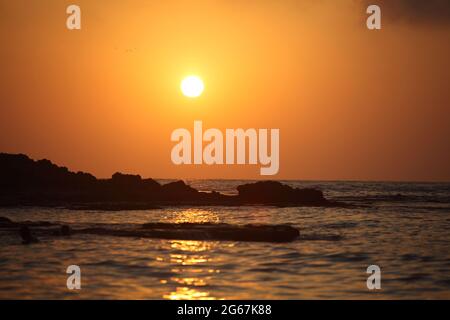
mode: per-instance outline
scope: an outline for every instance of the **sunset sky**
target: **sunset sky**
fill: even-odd
[[[86,171],[104,179],[117,171],[157,178],[261,178],[258,166],[175,166],[169,157],[174,143],[170,141],[172,130],[185,127],[192,132],[194,120],[202,120],[205,128],[280,128],[280,172],[272,179],[450,181],[450,30],[449,1],[429,1],[431,9],[419,6],[417,1],[372,1],[381,5],[383,17],[381,31],[371,31],[366,28],[366,0],[283,1],[255,0],[164,1],[60,0],[0,0],[0,152],[24,153],[35,159],[47,158],[74,171]],[[184,97],[180,90],[180,81],[189,74],[199,75],[205,83],[204,94],[195,99]],[[82,13],[82,30],[69,31],[66,27],[66,6],[78,3]]]

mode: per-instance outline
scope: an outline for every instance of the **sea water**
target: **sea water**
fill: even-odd
[[[26,246],[21,244],[20,236],[4,231],[0,231],[0,298],[111,299],[362,299],[405,299],[450,298],[450,183],[325,182],[285,181],[292,186],[321,188],[327,198],[355,204],[355,208],[320,208],[308,207],[288,208],[266,207],[168,207],[155,210],[110,212],[39,208],[0,208],[0,215],[17,221],[30,220],[42,220],[67,223],[73,227],[106,223],[120,226],[150,222],[222,222],[234,224],[290,224],[300,229],[301,237],[296,242],[279,244],[242,242],[164,240],[81,235],[64,238],[41,239],[40,243]],[[236,193],[236,186],[249,181],[221,180],[186,181],[199,190],[216,190],[229,194]],[[70,265],[78,265],[81,270],[81,290],[68,290],[66,269]],[[368,290],[366,268],[371,265],[378,265],[381,270],[381,290]]]

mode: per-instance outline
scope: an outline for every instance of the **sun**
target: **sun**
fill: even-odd
[[[203,93],[204,89],[204,84],[201,78],[197,76],[192,75],[183,79],[181,83],[181,90],[183,94],[187,97],[194,98],[198,97]]]

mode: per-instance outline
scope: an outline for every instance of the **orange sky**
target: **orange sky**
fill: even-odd
[[[193,120],[202,120],[205,128],[280,128],[280,170],[275,179],[423,180],[450,180],[450,91],[450,23],[412,22],[384,18],[382,31],[368,31],[365,25],[365,8],[357,1],[289,1],[249,0],[182,1],[106,0],[63,1],[49,0],[0,0],[0,152],[25,153],[36,159],[45,158],[76,171],[88,171],[99,177],[108,177],[116,171],[140,174],[145,177],[166,178],[261,178],[258,166],[174,166],[169,156],[174,143],[170,141],[171,131],[184,127],[192,131]],[[207,88],[199,99],[190,99],[180,94],[179,85],[183,77],[193,73],[201,75]],[[82,31],[66,30],[66,7],[73,3],[80,5],[82,12]]]

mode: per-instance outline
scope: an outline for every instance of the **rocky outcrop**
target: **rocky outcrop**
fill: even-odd
[[[278,204],[301,204],[318,205],[326,203],[327,201],[324,197],[322,191],[313,189],[304,189],[294,188],[276,181],[264,181],[237,186],[237,189],[239,193],[239,198],[242,203]]]
[[[24,155],[3,154],[0,157],[0,206],[36,205],[43,206],[63,206],[75,209],[114,210],[152,209],[162,205],[193,205],[198,206],[205,205],[216,206],[233,205],[265,205],[288,206],[340,206],[344,204],[328,201],[319,190],[294,188],[276,181],[259,182],[242,185],[237,188],[239,194],[234,196],[225,195],[217,192],[200,192],[181,181],[177,181],[162,185],[153,179],[143,179],[138,175],[115,173],[111,179],[98,179],[88,173],[80,172],[74,173],[63,167],[56,166],[48,160],[35,161]]]
[[[74,230],[73,233],[109,236],[150,238],[182,240],[225,241],[266,242],[290,242],[296,240],[300,234],[298,230],[290,226],[282,225],[245,225],[239,226],[227,224],[197,223],[184,223],[180,224],[166,223],[153,223],[146,224],[141,228],[134,228],[122,229],[103,227],[99,227]]]
[[[18,232],[21,238],[23,244],[31,244],[39,242],[37,236],[47,239],[55,237],[65,237],[83,234],[100,236],[121,237],[166,239],[181,240],[226,241],[265,242],[290,242],[298,239],[300,234],[299,230],[291,226],[285,225],[233,225],[222,223],[217,224],[213,223],[149,223],[141,225],[129,226],[122,226],[105,224],[92,227],[77,224],[77,228],[71,228],[66,225],[61,225],[45,221],[33,222],[19,222],[15,223],[10,221],[11,225],[7,227],[0,227],[0,230],[4,230],[12,232]]]

